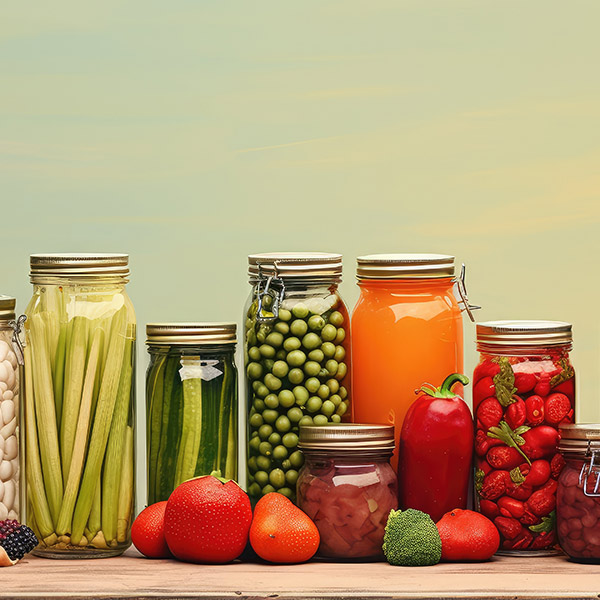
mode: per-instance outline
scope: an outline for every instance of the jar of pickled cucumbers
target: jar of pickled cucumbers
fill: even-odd
[[[172,491],[182,482],[197,476],[213,474],[228,479],[237,479],[238,427],[238,406],[237,373],[235,363],[236,323],[154,323],[146,325],[147,342],[150,359],[146,380],[147,460],[148,504],[168,499]]]
[[[342,257],[338,254],[312,253],[270,253],[249,256],[249,274],[252,291],[245,312],[244,348],[248,415],[247,442],[248,492],[253,502],[269,492],[277,491],[294,500],[298,469],[303,465],[303,455],[297,450],[299,427],[308,424],[322,425],[351,419],[350,401],[349,322],[347,309],[337,290],[342,276]]]
[[[476,428],[475,447],[475,494],[476,508],[495,523],[501,537],[501,551],[505,553],[531,553],[537,555],[555,553],[556,491],[564,460],[559,451],[559,427],[575,421],[575,373],[569,356],[572,345],[572,329],[569,323],[549,321],[496,321],[477,324],[477,348],[480,353],[480,361],[473,373],[473,408]]]
[[[26,504],[25,523],[35,531],[40,543],[34,552],[41,556],[61,558],[107,557],[121,554],[130,544],[130,529],[134,512],[135,452],[134,424],[136,323],[133,306],[125,290],[129,275],[128,256],[123,254],[39,254],[31,256],[31,281],[34,287],[33,296],[26,309],[25,388],[25,466],[28,478],[24,483]]]
[[[19,519],[19,474],[20,470],[19,459],[19,409],[20,387],[20,365],[22,365],[22,350],[18,336],[20,325],[15,320],[16,299],[8,296],[0,296],[0,521],[7,519]]]
[[[394,447],[394,427],[386,425],[342,424],[325,426],[303,426],[300,431],[300,448],[306,458],[298,480],[298,506],[315,522],[320,534],[319,556],[323,558],[367,560],[383,559],[382,547],[386,523],[390,512],[398,507],[397,495],[398,489],[396,473],[389,463]]]

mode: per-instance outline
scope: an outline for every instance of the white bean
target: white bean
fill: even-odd
[[[12,462],[7,460],[3,460],[0,464],[0,480],[6,482],[12,477],[13,473],[13,466]]]
[[[12,460],[16,458],[18,453],[18,444],[16,436],[12,434],[5,442],[4,460]]]
[[[11,421],[5,424],[0,430],[0,437],[4,437],[6,439],[15,433],[16,425],[16,417],[14,417]]]
[[[5,491],[4,483],[1,479],[0,481],[0,502],[2,502],[4,495],[4,489]]]
[[[2,414],[3,422],[8,424],[15,416],[14,402],[10,399],[7,399],[5,395],[4,399],[0,405],[0,410]]]
[[[0,362],[0,381],[6,382],[8,389],[8,378],[9,372],[7,368],[6,367],[4,362]]]
[[[11,510],[13,506],[15,495],[15,484],[13,480],[5,482],[5,490],[3,502],[7,509]]]
[[[9,401],[10,400],[14,400],[14,393],[12,390],[8,390],[2,393],[3,400]]]
[[[1,502],[0,503],[0,520],[4,520],[7,519],[9,512],[5,505]]]
[[[13,469],[13,474],[12,478],[15,480],[18,480],[20,468],[19,462],[19,458],[17,457],[13,459],[12,458],[11,462]]]
[[[11,351],[9,344],[4,340],[0,340],[0,362],[4,361],[8,355],[9,351]]]
[[[8,514],[8,519],[11,519],[18,520],[18,515],[16,511],[15,510],[11,510]]]
[[[5,443],[5,442],[4,438],[0,437],[0,452],[3,451],[4,451]],[[1,463],[1,458],[0,461]]]
[[[18,367],[18,363],[17,358],[15,353],[11,350],[8,354],[8,360],[10,363],[12,367],[13,371],[16,371]]]
[[[12,368],[8,370],[7,384],[10,390],[14,389],[16,385],[16,376],[15,372]],[[7,364],[5,363],[7,362],[3,363],[1,364]]]
[[[6,382],[1,380],[0,381],[0,392],[2,392],[2,393],[8,390],[8,386]]]

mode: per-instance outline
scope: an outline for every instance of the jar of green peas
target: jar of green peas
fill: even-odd
[[[348,311],[338,291],[342,273],[342,256],[338,254],[316,253],[269,253],[249,255],[249,277],[252,289],[245,311],[244,343],[247,407],[247,487],[251,500],[255,503],[262,495],[276,491],[295,501],[298,472],[305,460],[298,448],[299,430],[304,425],[322,425],[351,420],[350,386],[350,348]]]

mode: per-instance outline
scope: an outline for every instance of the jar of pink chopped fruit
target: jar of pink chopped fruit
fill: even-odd
[[[386,425],[342,424],[330,424],[321,426],[308,425],[300,428],[299,447],[305,457],[305,464],[300,472],[297,484],[297,504],[315,522],[321,537],[318,555],[323,558],[366,560],[377,560],[383,557],[382,546],[385,528],[390,511],[397,508],[397,477],[389,462],[394,449],[394,427]]]

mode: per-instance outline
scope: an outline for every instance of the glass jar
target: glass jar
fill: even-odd
[[[521,553],[531,551],[537,555],[551,550],[555,544],[554,528],[557,481],[564,462],[558,451],[559,425],[573,422],[575,407],[575,386],[574,371],[569,358],[572,342],[571,324],[548,321],[497,321],[477,324],[477,347],[482,357],[473,374],[473,406],[476,429],[475,448],[475,466],[476,508],[496,524],[501,536],[501,551]]]
[[[238,427],[238,407],[237,374],[235,363],[236,323],[156,323],[147,325],[147,342],[150,359],[146,377],[147,453],[147,499],[149,504],[168,499],[172,491],[182,482],[197,476],[212,474],[229,479],[237,479]]]
[[[31,278],[34,288],[33,296],[26,310],[25,395],[26,514],[25,521],[35,532],[40,542],[34,553],[55,558],[107,557],[121,554],[130,544],[130,529],[134,510],[135,456],[134,426],[136,321],[133,307],[125,289],[129,274],[128,256],[121,254],[55,254],[31,256]]]
[[[22,365],[22,351],[18,337],[20,325],[15,320],[16,299],[8,296],[0,296],[0,521],[7,519],[19,519],[19,474],[20,470],[19,459],[19,409],[20,387],[20,365]]]
[[[562,549],[573,561],[587,563],[600,563],[600,424],[584,424],[572,425],[560,425],[561,437],[559,447],[566,464],[560,475],[558,482],[556,511],[558,540]]]
[[[309,424],[323,425],[351,419],[349,383],[350,379],[349,320],[347,309],[338,292],[342,269],[342,257],[338,254],[310,253],[280,253],[249,255],[249,274],[252,291],[245,312],[244,346],[248,419],[247,444],[248,492],[253,503],[268,492],[277,491],[294,500],[296,482],[303,458],[297,449],[299,426]]]
[[[463,372],[463,332],[461,310],[454,294],[454,257],[434,254],[394,254],[359,256],[357,273],[360,296],[352,316],[352,353],[354,366],[352,379],[354,420],[359,421],[395,425],[397,449],[404,418],[408,409],[415,399],[415,392],[426,382],[438,388],[449,374]],[[392,460],[393,467],[397,468],[397,450]],[[457,386],[456,393],[462,396],[462,386]]]
[[[314,522],[320,532],[320,543],[318,554],[321,558],[376,560],[383,558],[382,547],[385,528],[390,511],[397,509],[397,480],[395,472],[389,461],[394,448],[394,426],[351,424],[332,425],[323,426],[303,426],[300,430],[300,448],[305,457],[305,463],[300,472],[298,483],[298,505]]]

